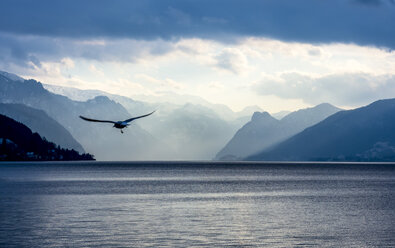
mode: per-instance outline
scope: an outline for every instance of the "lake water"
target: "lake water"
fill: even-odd
[[[150,162],[138,163],[86,162],[82,163],[0,163],[0,247],[295,247],[395,247],[395,164],[324,164],[218,163]]]

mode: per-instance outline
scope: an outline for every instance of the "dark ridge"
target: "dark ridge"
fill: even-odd
[[[59,161],[82,160],[94,160],[93,156],[87,153],[81,154],[74,150],[64,149],[51,142],[49,142],[41,137],[38,133],[34,133],[26,126],[6,116],[0,114],[0,161]]]

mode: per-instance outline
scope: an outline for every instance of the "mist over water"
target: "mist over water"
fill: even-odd
[[[219,247],[224,246],[251,247],[395,247],[395,165],[383,164],[293,164],[181,163],[125,163],[0,163],[0,247]]]

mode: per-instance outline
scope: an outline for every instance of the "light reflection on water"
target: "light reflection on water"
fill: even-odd
[[[211,166],[195,164],[183,166],[159,163],[153,166],[144,166],[133,164],[72,164],[0,164],[0,247],[226,247],[230,246],[241,247],[395,247],[395,165],[247,165]]]

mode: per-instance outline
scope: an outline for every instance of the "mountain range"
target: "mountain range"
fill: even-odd
[[[135,123],[128,128],[130,131],[128,136],[124,135],[122,136],[120,132],[114,129],[109,125],[94,123],[89,123],[80,119],[79,115],[89,116],[87,117],[115,120],[121,120],[130,118],[128,111],[121,105],[104,96],[99,96],[84,102],[71,100],[67,97],[51,93],[43,88],[42,84],[34,80],[15,81],[5,76],[0,74],[0,98],[3,103],[17,103],[45,111],[48,115],[62,125],[72,134],[84,148],[88,152],[95,155],[98,160],[130,160],[131,158],[142,159],[150,153],[150,147],[152,147],[155,139],[147,132],[141,128]]]
[[[254,155],[249,157],[248,160],[317,161],[395,161],[395,99],[386,99],[377,101],[367,106],[359,108],[353,110],[341,111],[310,127],[279,144]]]
[[[373,161],[395,161],[394,124],[394,99],[383,100],[361,108],[344,111],[328,103],[320,104],[314,107],[291,112],[282,112],[271,114],[253,106],[239,112],[234,112],[224,105],[210,103],[194,96],[189,103],[188,96],[166,93],[164,98],[173,97],[178,99],[175,103],[163,102],[143,101],[95,90],[82,90],[65,87],[46,85],[31,79],[27,80],[8,72],[0,72],[0,112],[18,120],[37,132],[48,140],[67,148],[82,152],[87,151],[100,160],[212,160],[276,160]],[[155,114],[132,123],[123,135],[109,124],[87,122],[80,119],[80,115],[96,119],[103,119],[117,121],[148,113],[153,110],[157,110]]]
[[[220,148],[231,138],[235,131],[243,125],[252,109],[248,109],[236,114],[226,107],[215,104],[211,105],[206,102],[201,104],[193,103],[187,103],[180,105],[163,102],[152,103],[137,101],[127,97],[115,95],[99,91],[86,91],[64,87],[51,87],[57,92],[61,92],[78,100],[73,100],[68,97],[51,92],[46,89],[50,87],[34,80],[25,80],[15,75],[3,72],[0,76],[0,98],[2,103],[17,103],[45,111],[49,116],[65,127],[78,142],[90,153],[95,154],[96,159],[103,160],[176,159],[212,159]],[[83,122],[78,116],[81,115],[98,119],[121,120],[146,113],[153,110],[158,110],[148,118],[140,119],[132,124],[126,131],[125,135],[105,124]]]
[[[255,112],[249,122],[239,129],[230,141],[226,145],[216,156],[216,160],[238,160],[242,159],[267,148],[287,139],[308,127],[313,125],[321,121],[340,110],[340,109],[327,103],[326,103],[310,108],[299,110],[288,114],[279,120],[273,117],[267,112]]]
[[[159,97],[155,103],[151,98],[148,102],[134,100],[128,97],[116,95],[97,90],[82,90],[74,88],[43,84],[44,88],[53,93],[64,95],[74,100],[85,101],[97,96],[105,96],[112,100],[121,104],[130,113],[137,113],[148,112],[154,109],[158,110],[149,118],[139,120],[139,124],[154,137],[160,141],[160,145],[158,145],[153,149],[149,159],[192,159],[209,160],[213,158],[220,148],[221,149],[239,128],[247,122],[253,112],[261,110],[259,107],[255,106],[248,107],[238,112],[234,112],[225,105],[217,104],[212,104],[199,97],[183,96],[172,93],[164,93],[167,97]],[[169,98],[173,99],[175,103],[166,102]]]

